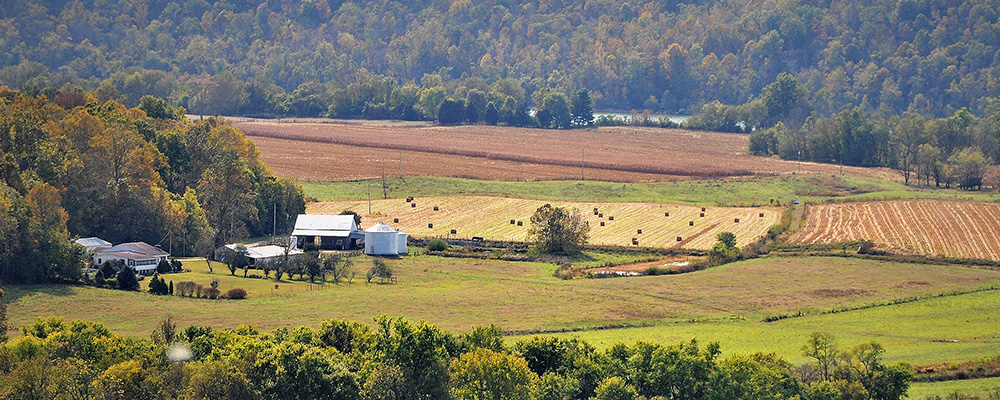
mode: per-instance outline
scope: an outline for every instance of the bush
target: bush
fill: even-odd
[[[239,288],[229,289],[226,294],[226,298],[234,300],[245,299],[247,296],[247,292],[243,289]]]
[[[158,275],[158,273],[151,278],[148,288],[150,294],[165,295],[169,293],[169,287],[166,283],[164,279]]]
[[[172,268],[169,262],[165,260],[161,260],[158,264],[156,270],[157,273],[161,274],[165,274],[171,272]]]
[[[206,297],[213,300],[218,298],[221,292],[220,290],[214,287],[211,287],[204,290],[204,293]]]
[[[429,242],[427,246],[427,250],[432,251],[444,251],[448,249],[448,244],[444,240],[438,239],[434,239]]]

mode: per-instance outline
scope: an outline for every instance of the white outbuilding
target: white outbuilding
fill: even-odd
[[[397,228],[396,232],[397,240],[397,254],[407,254],[407,234],[403,231]]]
[[[398,235],[396,230],[382,222],[379,223],[364,231],[365,241],[365,253],[371,255],[395,255],[399,254],[398,247]]]

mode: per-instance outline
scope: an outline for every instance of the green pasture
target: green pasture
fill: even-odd
[[[387,194],[389,198],[421,197],[453,195],[485,195],[559,201],[654,202],[689,205],[742,206],[770,205],[772,199],[783,204],[794,201],[807,202],[821,202],[831,200],[857,201],[916,197],[1000,201],[1000,195],[995,191],[971,192],[952,189],[907,186],[900,183],[871,178],[816,174],[757,177],[661,182],[627,183],[564,180],[556,181],[493,181],[438,177],[406,177],[405,181],[398,178],[387,179]],[[306,196],[320,201],[367,200],[370,186],[373,198],[382,198],[382,180],[364,180],[340,182],[302,182]]]
[[[681,275],[622,278],[560,280],[553,277],[553,264],[460,259],[418,255],[388,260],[398,280],[393,284],[365,284],[364,273],[372,262],[366,256],[354,257],[356,275],[353,283],[309,284],[308,278],[278,281],[231,276],[223,264],[214,264],[211,274],[205,261],[189,261],[183,265],[192,272],[165,275],[166,280],[195,282],[207,287],[212,279],[218,279],[220,291],[240,286],[249,292],[249,299],[240,301],[165,297],[80,286],[54,285],[5,287],[11,322],[18,327],[40,316],[54,315],[102,322],[117,333],[146,337],[158,321],[170,316],[181,326],[204,325],[222,328],[250,324],[266,330],[289,325],[319,326],[320,321],[337,317],[367,322],[381,313],[428,321],[454,332],[467,332],[475,326],[495,324],[515,335],[545,332],[587,340],[602,348],[612,343],[641,340],[670,343],[694,339],[720,342],[725,353],[772,351],[795,362],[805,361],[799,349],[811,332],[821,331],[833,333],[845,347],[873,340],[887,347],[886,358],[919,364],[976,359],[1000,352],[996,328],[1000,314],[1000,290],[936,298],[938,294],[1000,285],[1000,272],[994,270],[886,262],[835,257],[827,258],[790,257],[757,259]],[[926,299],[911,303],[833,314],[821,314],[826,310],[875,304],[914,296]],[[766,323],[761,320],[766,316],[801,312],[807,316]]]
[[[939,396],[944,400],[949,394],[957,392],[964,395],[972,395],[987,399],[989,394],[996,394],[1000,395],[1000,377],[992,378],[936,382],[916,382],[911,385],[908,393],[910,399],[919,400],[923,400],[930,397]]]

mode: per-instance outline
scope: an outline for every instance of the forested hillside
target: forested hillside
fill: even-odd
[[[756,96],[782,72],[788,72],[804,85],[811,109],[821,116],[833,115],[849,104],[893,116],[909,110],[931,117],[945,117],[964,107],[978,114],[985,106],[983,99],[1000,94],[1000,0],[741,1],[647,2],[643,0],[534,1],[486,0],[357,1],[325,0],[242,1],[98,0],[59,1],[27,0],[6,3],[0,12],[0,83],[16,89],[58,87],[68,82],[91,90],[103,86],[103,96],[122,97],[133,107],[145,93],[163,97],[196,113],[216,114],[361,116],[433,119],[445,97],[466,99],[470,91],[486,93],[498,109],[509,99],[530,106],[532,93],[548,88],[571,94],[582,88],[590,89],[597,109],[649,109],[670,112],[699,112],[705,103],[741,104]]]
[[[79,277],[78,250],[69,242],[72,236],[97,236],[114,243],[140,241],[163,246],[175,255],[204,255],[235,238],[270,234],[274,228],[284,232],[304,210],[303,190],[292,181],[275,177],[260,160],[255,146],[238,130],[215,118],[196,123],[188,122],[162,100],[151,97],[142,98],[138,108],[128,108],[115,101],[100,103],[89,93],[62,92],[50,101],[45,96],[33,97],[0,87],[0,181],[0,283],[26,283]]]

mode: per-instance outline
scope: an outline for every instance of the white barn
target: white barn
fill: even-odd
[[[358,229],[353,215],[327,215],[301,214],[297,217],[294,229],[291,235],[290,248],[304,249],[305,245],[309,243],[314,243],[322,250],[351,250],[359,248],[361,243],[364,239],[364,232]]]

